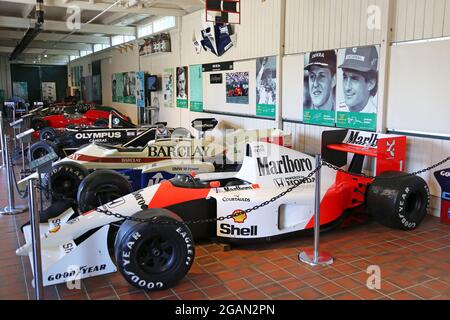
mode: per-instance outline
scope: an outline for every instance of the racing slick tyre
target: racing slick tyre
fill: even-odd
[[[115,255],[117,267],[126,280],[135,287],[149,291],[167,289],[174,285],[188,273],[194,261],[195,251],[192,233],[179,217],[167,210],[161,209],[147,209],[132,216],[136,218],[147,218],[156,217],[149,223],[126,220],[121,226],[117,235],[115,243]]]
[[[35,130],[35,131],[39,131],[40,129],[45,127],[47,126],[47,122],[43,119],[39,118],[36,118],[31,121],[31,128]]]
[[[43,188],[49,191],[51,187],[52,202],[63,199],[74,200],[77,198],[77,190],[83,179],[89,174],[88,170],[79,164],[74,162],[62,162],[54,165],[51,172],[44,175],[42,180]]]
[[[119,173],[111,170],[99,170],[92,173],[85,178],[78,187],[77,200],[80,212],[87,212],[102,205],[122,197],[133,192],[131,185],[125,177]]]
[[[51,127],[46,127],[39,130],[39,140],[44,141],[48,140],[53,141],[56,137],[56,131]]]
[[[59,157],[61,157],[61,153],[59,149],[56,145],[56,144],[51,141],[38,141],[31,146],[30,149],[29,157],[30,161],[33,161],[42,157],[52,152],[52,151],[56,153]]]
[[[109,122],[108,120],[103,118],[101,118],[97,119],[94,123],[94,126],[103,127],[104,127],[108,126]]]
[[[417,176],[405,176],[403,172],[389,171],[381,174],[375,180],[368,188],[366,197],[366,201],[369,213],[373,216],[376,221],[388,227],[404,230],[412,230],[418,227],[426,215],[430,197],[427,183],[421,178]]]

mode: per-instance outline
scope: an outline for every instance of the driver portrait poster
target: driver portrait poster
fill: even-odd
[[[137,107],[142,108],[146,107],[145,106],[145,89],[144,91],[145,85],[145,71],[141,71],[136,73],[136,85],[135,89],[136,91],[136,101]]]
[[[189,72],[190,86],[190,111],[199,112],[203,112],[203,70],[202,65],[193,65],[189,67],[190,74]]]
[[[304,90],[303,113],[303,119],[304,123],[335,127],[336,107],[336,70],[337,58],[335,49],[334,50],[318,51],[305,54],[304,63]]]
[[[168,107],[170,108],[174,106],[173,100],[174,96],[174,80],[173,82],[174,76],[174,69],[172,68],[168,68],[163,70],[162,82],[163,96],[163,103],[164,107]]]
[[[372,45],[370,46],[348,48],[339,50],[338,56],[337,107],[337,127],[361,130],[375,131],[377,122],[378,98],[379,45]]]
[[[188,107],[188,67],[184,66],[186,67],[177,67],[176,70],[176,84],[177,92],[176,90],[177,98],[177,107],[180,108],[187,109]]]
[[[257,74],[256,81],[256,98],[257,102],[256,109],[256,115],[266,117],[275,118],[276,102],[277,99],[276,94],[277,81],[276,74],[276,64],[277,64],[275,55],[270,57],[264,57],[256,59],[256,70]]]

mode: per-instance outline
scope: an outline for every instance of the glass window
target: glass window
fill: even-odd
[[[119,35],[111,37],[111,42],[113,46],[118,45],[124,43],[124,36],[122,35]]]
[[[153,32],[155,33],[168,29],[172,28],[176,26],[176,20],[174,16],[166,16],[153,22]]]
[[[151,23],[146,25],[140,26],[138,26],[138,38],[144,37],[153,33],[153,24]]]

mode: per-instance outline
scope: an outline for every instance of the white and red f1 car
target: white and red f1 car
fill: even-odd
[[[117,267],[130,284],[147,290],[164,289],[173,285],[189,271],[195,256],[194,239],[216,237],[222,241],[252,242],[256,240],[266,240],[288,235],[312,228],[314,220],[315,178],[309,176],[315,169],[314,158],[310,155],[277,145],[264,142],[251,142],[248,146],[245,158],[239,172],[233,176],[215,180],[202,180],[192,175],[178,175],[172,179],[117,198],[110,202],[78,216],[70,209],[58,216],[41,225],[42,233],[41,240],[44,281],[46,285],[113,272]],[[347,213],[352,209],[364,207],[383,225],[410,231],[418,226],[426,214],[429,196],[428,186],[421,177],[403,175],[406,137],[400,136],[390,136],[343,130],[324,132],[322,138],[322,157],[327,163],[346,170],[338,172],[326,165],[321,168],[321,182],[320,225],[325,226],[336,226],[346,222]],[[365,156],[375,157],[378,177],[374,179],[360,176]],[[244,211],[278,195],[289,187],[301,184],[282,197],[253,212]],[[29,225],[24,228],[26,244],[17,250],[17,255],[32,255]],[[118,181],[118,177],[111,178],[107,172],[97,171],[98,188]],[[108,239],[114,242],[115,265],[108,252]],[[184,222],[208,219],[208,223],[194,224]],[[233,218],[226,220],[214,220],[234,213]],[[347,164],[348,153],[354,154],[351,164]],[[81,184],[79,194],[84,192]],[[122,177],[124,185],[128,181]]]

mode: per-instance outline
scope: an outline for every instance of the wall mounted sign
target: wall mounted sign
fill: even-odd
[[[208,64],[204,64],[202,65],[203,71],[204,72],[227,71],[229,71],[234,69],[234,62],[230,61],[232,62],[223,62]]]
[[[223,82],[223,74],[211,74],[210,77],[210,84],[222,84]]]

